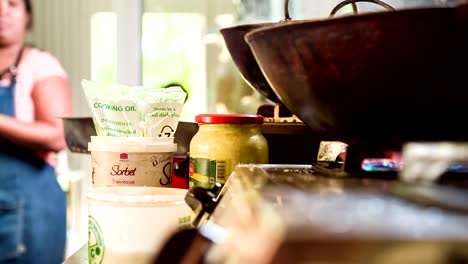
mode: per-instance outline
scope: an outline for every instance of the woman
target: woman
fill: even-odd
[[[58,185],[54,168],[54,154],[65,148],[63,125],[59,117],[71,115],[70,87],[65,73],[57,60],[49,54],[33,48],[24,47],[25,34],[31,22],[32,10],[30,0],[0,0],[0,155],[0,263],[61,263],[64,257],[66,232],[66,204],[65,195]]]

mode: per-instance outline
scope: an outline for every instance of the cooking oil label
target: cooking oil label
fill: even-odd
[[[89,263],[92,264],[101,264],[103,260],[104,256],[104,242],[102,232],[100,227],[96,220],[91,216],[90,215],[88,219],[89,221],[89,228],[88,253]]]
[[[190,158],[189,177],[189,186],[191,187],[196,186],[206,188],[211,188],[214,184],[216,182],[223,184],[225,183],[229,174],[228,167],[230,161],[222,160],[214,160],[203,158]]]

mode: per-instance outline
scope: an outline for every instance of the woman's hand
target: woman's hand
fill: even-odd
[[[34,104],[35,114],[35,122],[24,122],[5,115],[0,115],[0,138],[5,138],[14,143],[39,151],[49,151],[58,152],[66,147],[64,134],[63,123],[60,117],[70,116],[72,112],[71,101],[71,91],[69,83],[65,78],[59,77],[51,77],[37,83],[32,90],[32,99]]]

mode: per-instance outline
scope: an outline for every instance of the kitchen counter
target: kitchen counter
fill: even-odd
[[[63,264],[88,264],[88,244],[86,244],[82,247],[76,252],[71,256],[64,261]]]

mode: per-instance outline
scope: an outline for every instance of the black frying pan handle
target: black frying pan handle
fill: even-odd
[[[379,5],[384,8],[391,11],[395,11],[395,8],[384,2],[379,0],[346,0],[335,6],[335,7],[331,12],[329,16],[332,17],[334,17],[337,12],[344,7],[350,4],[353,5],[353,13],[358,13],[356,3],[359,2],[366,2],[373,3],[377,5]]]
[[[195,216],[192,220],[192,224],[195,228],[200,224],[205,214],[211,215],[215,209],[218,203],[222,197],[220,193],[222,186],[220,183],[215,183],[215,185],[210,189],[199,187],[193,187],[188,190],[185,196],[185,201],[187,205],[191,208]]]

